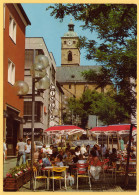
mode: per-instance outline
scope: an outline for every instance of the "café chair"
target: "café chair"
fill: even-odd
[[[89,186],[91,191],[91,177],[89,169],[89,165],[86,163],[84,164],[76,164],[77,170],[77,188],[78,190],[79,182],[79,178],[88,178],[89,180]]]
[[[47,176],[43,175],[42,176],[42,172],[41,169],[37,169],[36,167],[33,168],[34,176],[34,192],[36,190],[37,184],[37,180],[45,180],[45,190],[46,188],[46,184]]]
[[[61,180],[64,180],[65,185],[65,189],[67,190],[66,181],[66,167],[53,167],[52,170],[52,176],[51,176],[47,179],[52,179],[53,183],[53,192],[54,190],[54,182],[55,180],[59,180],[60,184],[60,190],[61,188]]]
[[[119,169],[118,167],[118,170],[116,166],[114,170],[115,178],[115,185],[117,181],[117,178],[118,174],[121,178],[121,176],[125,176],[125,166],[124,165],[120,165]]]

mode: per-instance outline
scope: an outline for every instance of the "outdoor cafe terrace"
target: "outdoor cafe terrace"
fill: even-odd
[[[93,147],[88,145],[76,146],[75,149],[71,148],[69,142],[66,146],[66,149],[61,146],[59,150],[56,146],[51,146],[53,151],[49,153],[50,147],[48,151],[44,146],[38,153],[38,157],[34,156],[34,163],[32,169],[30,166],[30,161],[29,159],[24,168],[24,169],[20,170],[21,165],[15,171],[16,177],[13,171],[11,176],[9,172],[4,180],[4,191],[15,190],[23,189],[23,185],[29,185],[30,181],[33,180],[33,191],[40,191],[44,190],[51,191],[71,191],[76,191],[80,190],[83,191],[87,190],[96,191],[103,191],[111,189],[116,186],[120,186],[120,188],[125,189],[132,185],[132,189],[136,190],[136,143],[131,140],[130,144],[124,145],[123,149],[121,145],[117,150],[114,147],[111,152],[107,147],[102,144],[101,146],[96,143]],[[71,135],[79,132],[79,130],[82,135],[84,130],[80,128],[72,129],[72,133],[67,132]],[[9,178],[14,178],[16,184],[12,189],[10,182],[8,183]],[[30,176],[27,181],[25,178],[25,170],[30,170]],[[24,173],[24,178],[22,182],[20,180],[20,186],[18,183],[21,178]],[[61,139],[58,143],[61,144]],[[62,128],[63,133],[64,135],[64,131]],[[54,133],[54,130],[51,131]]]

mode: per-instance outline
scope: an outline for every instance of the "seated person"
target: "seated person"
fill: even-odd
[[[75,155],[78,156],[81,154],[80,149],[80,147],[78,145],[75,149]]]
[[[58,148],[57,147],[53,147],[53,151],[51,156],[54,160],[59,153],[58,152]]]
[[[87,152],[85,147],[84,144],[83,144],[80,151],[83,156],[86,152]]]
[[[47,152],[46,148],[46,144],[43,144],[43,148],[42,146],[41,151],[43,153],[45,153]]]
[[[101,170],[101,163],[96,153],[96,150],[95,149],[91,151],[92,157],[90,171],[91,174],[94,179],[97,180],[99,179],[99,174]]]
[[[34,152],[34,161],[36,161],[37,162],[39,158],[40,149],[39,148],[35,151],[37,152]]]
[[[42,161],[43,165],[42,166],[44,167],[51,166],[51,163],[49,157],[48,158],[47,154],[43,153],[42,156]]]
[[[86,147],[86,151],[85,156],[89,156],[90,152],[90,145],[87,145]]]
[[[110,165],[114,165],[118,159],[117,157],[117,153],[116,148],[112,148],[112,153],[109,155]]]
[[[79,164],[83,164],[87,163],[87,160],[83,158],[83,155],[81,153],[78,157],[78,159],[77,163]]]
[[[64,166],[62,159],[63,161],[63,159],[61,155],[58,155],[55,159],[55,165],[57,166],[61,166],[59,167]]]
[[[69,153],[69,149],[67,148],[66,147],[65,152],[63,155],[63,159],[67,158],[67,157]]]
[[[46,149],[46,153],[51,154],[53,154],[53,145],[51,145],[49,146],[51,147]]]
[[[109,149],[106,149],[105,158],[109,158]]]
[[[39,151],[38,160],[39,164],[42,164],[42,154],[40,150]]]
[[[78,157],[77,165],[78,164],[82,164],[82,165],[88,162],[84,159],[82,154],[81,153]],[[79,168],[78,171],[85,171],[87,169],[85,168]]]

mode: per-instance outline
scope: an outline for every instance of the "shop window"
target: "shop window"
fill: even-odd
[[[15,66],[11,60],[8,60],[8,82],[12,84],[13,86],[15,82]]]
[[[9,35],[14,42],[15,44],[16,42],[16,23],[14,19],[10,16],[9,23]]]
[[[69,51],[68,56],[68,61],[72,61],[72,53],[73,52]]]

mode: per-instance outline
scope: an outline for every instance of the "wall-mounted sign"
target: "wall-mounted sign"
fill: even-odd
[[[50,120],[50,124],[52,120],[53,121],[55,117],[54,117],[52,113],[53,109],[55,109],[55,85],[51,84],[50,87],[50,106],[49,104],[50,117],[49,116]]]

